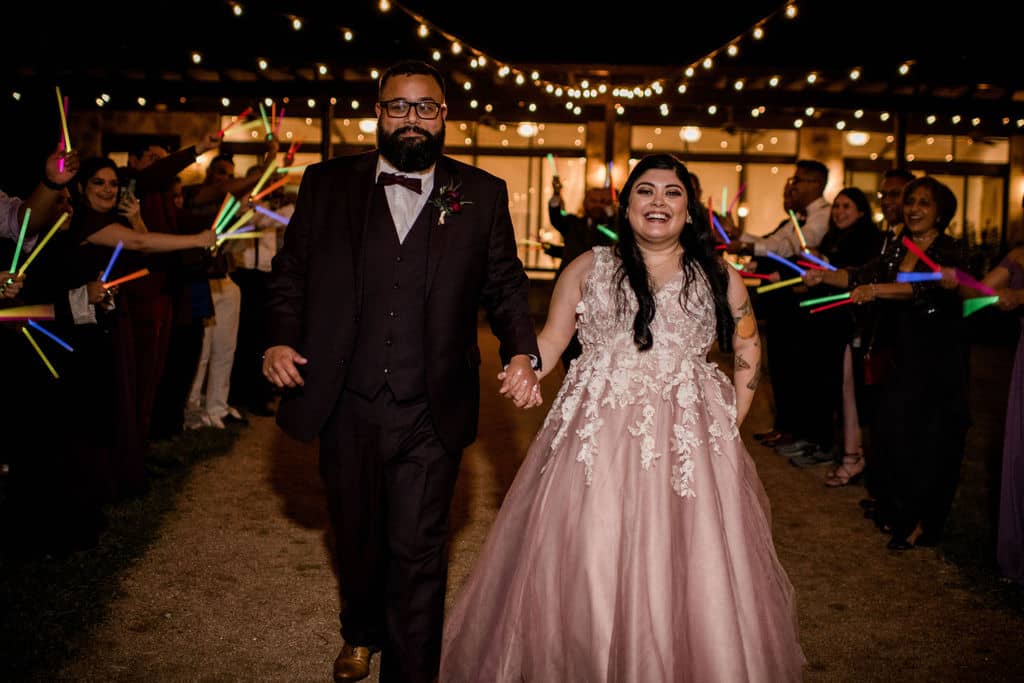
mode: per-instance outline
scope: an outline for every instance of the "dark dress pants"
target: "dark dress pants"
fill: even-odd
[[[327,491],[339,570],[342,634],[348,644],[382,649],[381,681],[417,682],[434,680],[438,674],[447,572],[447,545],[449,530],[449,510],[461,454],[446,450],[435,433],[425,397],[400,403],[386,387],[371,400],[345,390],[320,439],[320,467]]]

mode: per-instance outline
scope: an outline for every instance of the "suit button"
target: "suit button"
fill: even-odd
[[[396,258],[396,262],[402,262],[402,258],[401,256],[397,256]]]
[[[391,318],[395,318],[397,317],[397,313],[393,311],[389,311],[387,315]]]
[[[384,368],[384,373],[385,375],[389,375],[390,373],[390,369],[388,368]]]
[[[344,367],[346,364],[346,362],[343,358],[339,363],[340,367]]]
[[[392,341],[390,338],[384,340],[384,345],[387,346],[391,346],[393,342]]]
[[[396,290],[400,288],[399,281],[398,283],[397,281],[393,283],[393,289],[397,289]]]

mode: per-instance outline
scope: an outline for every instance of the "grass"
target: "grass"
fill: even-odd
[[[175,500],[194,464],[228,453],[238,436],[239,428],[233,427],[226,430],[206,429],[187,432],[173,440],[152,443],[147,458],[150,490],[144,497],[105,509],[108,524],[97,547],[62,557],[0,558],[0,634],[4,655],[0,660],[0,680],[53,680],[65,662],[74,656],[93,628],[105,618],[110,603],[118,596],[121,577],[158,537],[164,516],[175,508]]]

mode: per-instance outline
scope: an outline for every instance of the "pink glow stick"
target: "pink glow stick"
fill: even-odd
[[[726,213],[731,214],[734,207],[739,202],[742,195],[746,186],[746,182],[740,186],[740,187],[735,195],[729,205]]]
[[[956,279],[960,284],[990,296],[995,296],[996,294],[994,290],[986,285],[978,281],[968,274],[959,269],[955,269]]]

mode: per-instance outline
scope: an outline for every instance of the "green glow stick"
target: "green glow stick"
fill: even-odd
[[[220,233],[232,220],[237,213],[241,206],[241,203],[231,194],[231,198],[226,209],[223,214],[218,220],[214,228],[215,232]]]
[[[270,163],[267,167],[257,183],[250,192],[250,196],[257,194],[264,185],[269,177],[277,167],[275,163]]]
[[[834,295],[804,300],[799,303],[799,307],[807,307],[830,302],[844,300],[850,298],[850,293],[843,293]]]
[[[613,231],[607,227],[599,224],[596,227],[597,230],[614,241],[618,241],[619,239],[618,235]]]
[[[995,303],[999,300],[999,296],[988,296],[986,297],[982,297],[967,299],[963,301],[963,317],[966,317],[974,313],[983,308]]]
[[[312,164],[306,164],[304,165],[292,166],[282,167],[276,169],[276,173],[287,173],[292,171],[301,170]]]
[[[255,214],[254,210],[250,209],[237,220],[233,225],[225,231],[224,230],[225,234],[232,232],[240,227],[252,218]]]
[[[268,139],[273,138],[272,133],[270,125],[267,116],[265,108],[262,102],[258,103],[262,121]]]
[[[560,176],[559,175],[555,159],[553,153],[548,153],[546,156],[547,159],[551,168],[552,175],[556,177]]]
[[[758,287],[756,291],[758,293],[763,293],[802,283],[803,279],[800,277],[790,279],[781,281]]]
[[[16,273],[17,265],[30,219],[31,213],[31,208],[26,206],[24,215],[12,260],[11,266],[9,272],[12,273]]]

